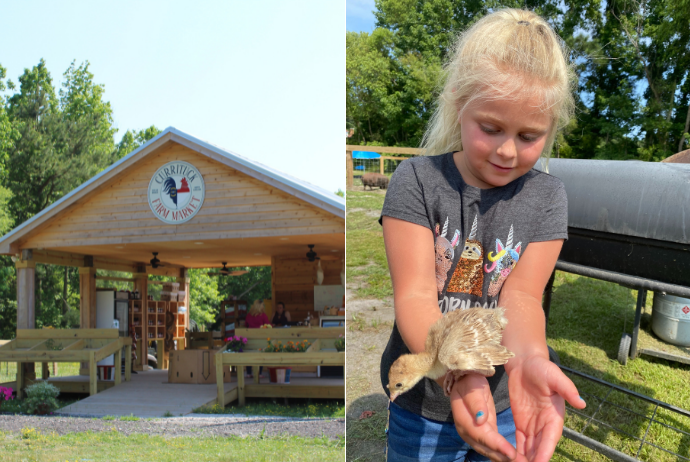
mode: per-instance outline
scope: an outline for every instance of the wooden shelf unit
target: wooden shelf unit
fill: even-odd
[[[165,313],[169,302],[163,301],[147,300],[147,323],[148,341],[157,340],[155,341],[163,340],[165,336]]]
[[[147,318],[145,310],[143,308],[143,300],[128,300],[129,304],[129,325],[133,327],[133,328],[136,333],[137,339],[143,338],[143,334],[144,332],[143,328],[147,323]]]

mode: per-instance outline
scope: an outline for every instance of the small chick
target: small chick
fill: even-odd
[[[444,392],[449,397],[454,382],[467,373],[474,372],[489,377],[495,374],[494,365],[502,365],[515,355],[500,344],[503,330],[507,324],[503,308],[494,309],[474,308],[454,311],[447,314],[430,327],[425,344],[425,351],[415,354],[402,355],[392,365],[389,372],[389,383],[387,387],[390,391],[390,398],[393,402],[399,395],[412,389],[424,376],[434,380],[445,375]]]

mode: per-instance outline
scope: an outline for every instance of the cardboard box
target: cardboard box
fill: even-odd
[[[177,351],[170,351],[169,356],[168,379],[168,383],[209,384],[216,384],[216,369],[215,358],[216,350],[179,350]],[[230,366],[224,366],[223,370],[224,380],[225,384],[231,382]]]

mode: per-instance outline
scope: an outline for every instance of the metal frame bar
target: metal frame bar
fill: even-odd
[[[588,393],[581,393],[600,400],[597,410],[590,416],[571,407],[567,407],[568,412],[587,418],[587,422],[580,432],[564,426],[563,433],[565,437],[596,451],[618,462],[624,462],[639,461],[638,457],[644,445],[646,444],[675,456],[680,460],[690,461],[688,457],[680,455],[646,440],[652,424],[655,423],[690,437],[690,433],[659,421],[655,418],[659,407],[663,408],[690,418],[690,411],[686,410],[604,381],[579,371],[574,370],[564,366],[558,365],[565,372],[579,376],[589,381],[608,387],[608,392],[604,398]],[[631,434],[608,423],[595,418],[605,403],[609,405],[644,418],[648,421],[644,436],[640,438]],[[614,449],[584,435],[585,431],[592,421],[614,431],[625,435],[640,442],[639,446],[634,457]],[[629,408],[608,401],[608,396],[615,390],[640,400],[653,404],[654,407],[651,418]]]

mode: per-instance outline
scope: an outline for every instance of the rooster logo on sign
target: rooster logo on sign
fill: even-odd
[[[165,181],[163,187],[164,192],[169,195],[169,196],[176,206],[177,208],[177,194],[178,192],[175,181],[172,177],[168,177]]]

